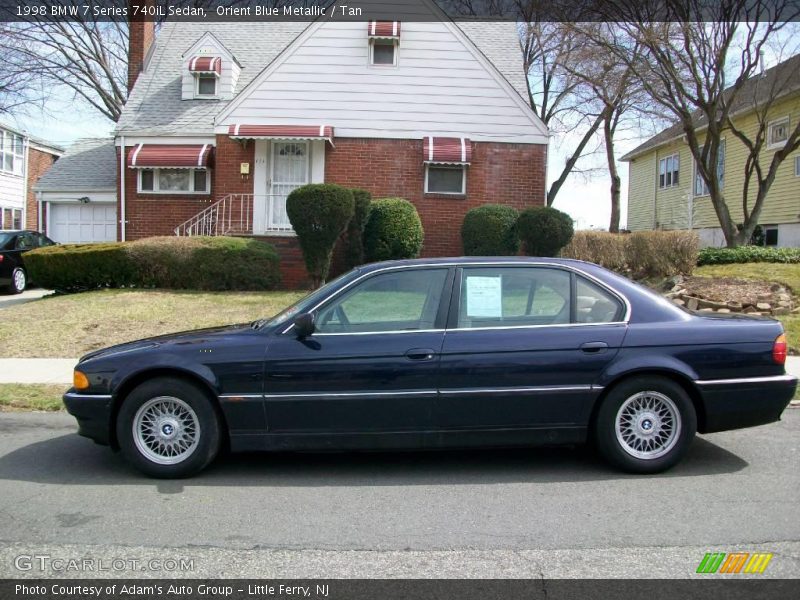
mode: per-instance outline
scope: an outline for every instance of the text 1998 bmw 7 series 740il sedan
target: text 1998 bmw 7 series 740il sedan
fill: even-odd
[[[233,450],[324,450],[506,446],[593,442],[607,460],[628,472],[650,473],[665,470],[682,459],[694,435],[776,422],[794,394],[797,380],[785,373],[786,342],[780,322],[767,318],[686,312],[648,289],[595,265],[572,260],[505,257],[414,260],[372,264],[358,268],[325,285],[275,317],[250,323],[167,335],[115,346],[85,355],[76,367],[74,386],[63,396],[68,411],[77,418],[81,434],[118,449],[140,470],[155,477],[186,477],[206,467],[225,443]]]

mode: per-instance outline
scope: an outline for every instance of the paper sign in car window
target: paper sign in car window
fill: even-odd
[[[467,316],[471,318],[480,317],[502,317],[502,281],[501,277],[492,277],[470,276],[466,282],[467,310]]]

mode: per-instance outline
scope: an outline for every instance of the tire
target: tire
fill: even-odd
[[[124,400],[116,421],[117,438],[123,455],[139,470],[150,477],[167,479],[189,477],[201,471],[213,460],[219,451],[221,436],[219,414],[207,391],[192,383],[177,378],[159,377],[145,382],[136,387]]]
[[[696,431],[697,419],[694,407],[685,390],[677,383],[667,378],[652,376],[643,376],[622,381],[611,390],[602,402],[594,423],[594,436],[598,449],[607,461],[627,472],[645,474],[662,472],[672,467],[680,461],[687,451]]]
[[[11,283],[8,290],[13,294],[18,294],[23,292],[27,286],[27,276],[25,271],[22,267],[17,267],[12,272],[11,279]]]

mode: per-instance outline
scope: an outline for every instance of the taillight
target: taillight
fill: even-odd
[[[3,254],[0,254],[0,263],[2,263],[4,259],[5,258]]]
[[[775,340],[773,347],[772,355],[775,362],[780,365],[784,365],[786,361],[787,355],[787,342],[785,334],[780,334]]]

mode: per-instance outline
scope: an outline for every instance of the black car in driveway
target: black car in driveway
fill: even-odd
[[[798,381],[784,372],[787,345],[780,322],[766,318],[686,312],[649,290],[601,267],[580,261],[505,257],[415,260],[371,264],[346,273],[274,317],[251,323],[168,335],[115,346],[85,355],[76,367],[74,387],[63,396],[67,410],[78,419],[80,434],[119,449],[139,469],[155,478],[193,475],[210,463],[224,443],[234,450],[320,450],[510,446],[593,442],[608,461],[629,472],[650,473],[665,470],[681,460],[694,435],[776,422],[792,397]]]
[[[39,232],[27,230],[18,230],[16,231],[0,231],[0,289],[4,289],[14,293],[20,293],[25,290],[29,282],[28,274],[24,264],[23,255],[27,251],[41,247],[55,245],[55,242]]]

